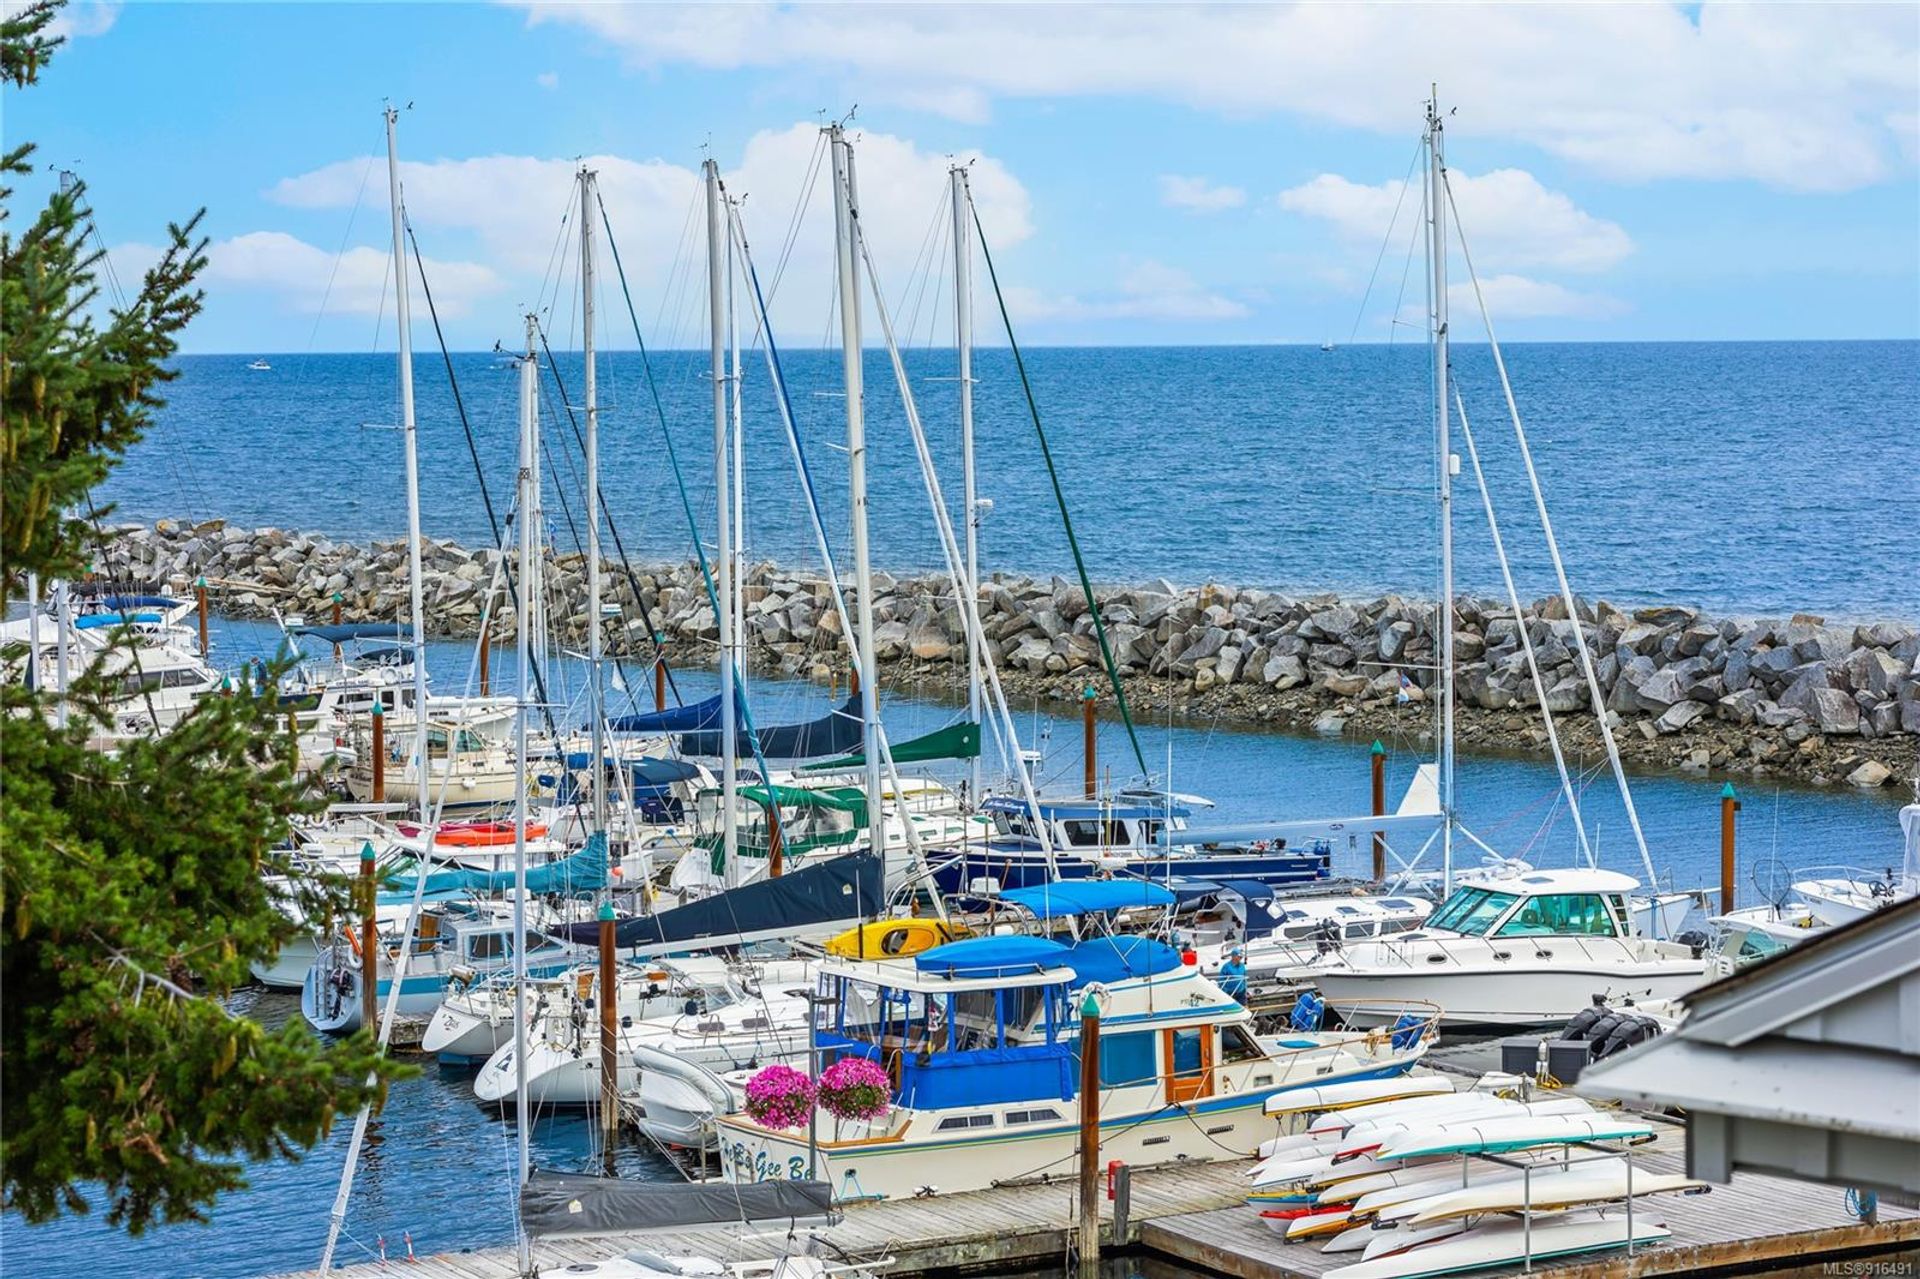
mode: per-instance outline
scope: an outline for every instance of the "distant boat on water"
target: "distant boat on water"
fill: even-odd
[[[1323,352],[1331,352],[1336,349],[1335,345],[1330,339],[1323,341],[1319,349]]]
[[[270,371],[272,366],[265,358],[257,358],[246,366],[251,370],[256,371]]]

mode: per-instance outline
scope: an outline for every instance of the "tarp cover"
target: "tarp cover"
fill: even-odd
[[[608,730],[617,733],[653,734],[696,731],[717,728],[721,723],[721,703],[719,695],[702,701],[661,711],[610,718],[607,722]]]
[[[288,633],[295,636],[310,636],[324,643],[336,644],[368,639],[403,640],[410,638],[410,631],[395,622],[363,622],[355,623],[292,626],[288,628]]]
[[[743,732],[737,744],[738,753],[743,758],[756,755],[766,759],[793,759],[842,754],[861,744],[863,728],[859,696],[855,696],[823,717],[798,724],[767,727],[750,736]],[[688,732],[680,741],[681,753],[697,756],[718,757],[722,752],[722,735],[718,730],[719,720],[716,715],[712,726],[702,726],[704,731]]]
[[[596,891],[606,888],[608,880],[607,838],[605,832],[594,832],[580,850],[561,860],[528,868],[526,873],[527,891],[531,894],[571,894]],[[515,873],[511,870],[485,871],[453,868],[428,874],[425,890],[428,894],[509,892],[515,888]],[[411,900],[413,879],[404,872],[400,877],[404,893],[396,890],[393,896],[400,900]]]
[[[889,753],[894,764],[977,758],[981,752],[981,726],[975,721],[963,721],[902,743],[889,745]],[[866,761],[864,752],[857,751],[836,759],[803,765],[799,771],[840,771],[863,767]]]
[[[702,900],[651,915],[628,918],[616,924],[615,946],[641,955],[666,953],[699,941],[718,945],[845,923],[849,926],[882,909],[885,903],[883,858],[865,852],[830,857],[785,875],[734,888]],[[598,923],[573,924],[549,933],[583,945],[597,944]]]
[[[1179,970],[1183,962],[1181,953],[1165,943],[1144,936],[1129,935],[1113,937],[1101,937],[1080,942],[1071,948],[1064,961],[1075,970],[1080,985],[1098,981],[1109,985],[1126,979],[1146,977]]]
[[[1096,880],[1086,879],[1060,882],[1002,891],[999,899],[1019,906],[1042,919],[1070,918],[1086,914],[1130,909],[1173,906],[1177,900],[1175,893],[1158,884],[1132,879]]]
[[[828,1182],[779,1180],[754,1183],[686,1183],[650,1182],[533,1170],[521,1191],[521,1219],[528,1233],[535,1238],[586,1237],[653,1230],[755,1222],[818,1220],[831,1217],[832,1190]]]
[[[740,789],[739,798],[765,807],[770,799],[782,808],[824,808],[847,812],[865,814],[865,803],[856,795],[777,785],[771,788],[764,786],[748,786]]]
[[[613,757],[603,757],[607,769],[627,768],[636,784],[660,786],[698,778],[701,774],[699,767],[685,761],[645,756],[639,758],[623,760]],[[588,768],[591,755],[587,752],[570,752],[563,757],[567,769],[578,770]]]
[[[79,630],[89,630],[124,625],[157,625],[164,619],[158,613],[142,612],[129,615],[116,612],[104,612],[84,615],[74,619],[73,626]]]
[[[1000,977],[1030,974],[1052,968],[1067,967],[1070,959],[1070,949],[1049,939],[1017,935],[1000,935],[965,939],[933,948],[915,957],[915,966],[918,971],[959,978]]]

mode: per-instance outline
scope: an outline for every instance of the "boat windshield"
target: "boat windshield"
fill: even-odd
[[[1466,936],[1481,936],[1518,898],[1517,894],[1497,892],[1489,889],[1468,887],[1458,890],[1426,922],[1426,928],[1447,930]]]

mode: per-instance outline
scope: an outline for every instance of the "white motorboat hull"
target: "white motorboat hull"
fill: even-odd
[[[1392,1001],[1425,1001],[1441,1006],[1443,1024],[1527,1027],[1560,1025],[1591,1004],[1596,994],[1605,994],[1610,1001],[1629,996],[1640,1002],[1676,998],[1698,987],[1707,978],[1705,961],[1676,961],[1654,965],[1609,967],[1597,965],[1554,967],[1526,962],[1518,957],[1526,952],[1517,945],[1513,968],[1465,970],[1448,965],[1426,973],[1404,965],[1370,970],[1331,967],[1314,975],[1314,982],[1329,1003],[1362,1003],[1347,1020],[1358,1026],[1385,1026],[1393,1022]]]
[[[527,1083],[529,1104],[540,1106],[597,1106],[602,1086],[598,1051],[575,1052],[545,1043],[533,1043],[527,1047]],[[476,1099],[489,1104],[513,1102],[517,1080],[513,1045],[509,1042],[487,1060],[472,1084]],[[623,1051],[616,1084],[623,1094],[639,1086],[639,1068],[631,1064],[631,1054]]]
[[[257,981],[271,989],[299,991],[303,988],[307,974],[319,957],[322,947],[317,939],[309,935],[297,935],[288,939],[271,961],[256,961],[250,965],[250,972]]]

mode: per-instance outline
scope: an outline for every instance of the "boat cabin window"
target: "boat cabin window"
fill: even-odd
[[[459,729],[454,736],[455,749],[462,753],[484,751],[486,742],[476,733],[467,729]],[[428,735],[429,757],[437,759],[447,757],[449,734],[445,728],[430,728]]]
[[[1449,930],[1468,936],[1481,936],[1518,898],[1517,894],[1497,892],[1489,889],[1469,887],[1458,890],[1425,922],[1428,928]]]
[[[967,1115],[950,1116],[941,1120],[935,1129],[941,1132],[993,1128],[995,1122],[992,1113],[976,1113]]]
[[[1346,924],[1343,935],[1348,940],[1371,936],[1374,932],[1374,925],[1370,920]]]
[[[1060,821],[1059,825],[1066,843],[1072,847],[1100,847],[1104,840],[1103,823],[1095,819],[1068,819]]]
[[[1565,935],[1615,936],[1616,926],[1603,897],[1597,894],[1557,894],[1526,898],[1509,921],[1498,930],[1497,937]]]
[[[1746,964],[1781,952],[1789,948],[1787,943],[1758,931],[1750,931],[1741,935],[1739,945],[1731,957],[1735,964]]]
[[[1012,1126],[1044,1122],[1055,1122],[1061,1119],[1060,1113],[1054,1108],[1038,1108],[1027,1110],[1015,1110],[1007,1112],[1004,1117],[1004,1121],[1007,1126]]]
[[[1123,1087],[1154,1082],[1157,1077],[1156,1056],[1156,1032],[1146,1031],[1110,1036],[1102,1035],[1099,1049],[1099,1064],[1102,1087]]]
[[[1033,836],[1033,830],[1025,814],[1016,812],[995,811],[991,814],[996,834],[1001,836],[1025,838]]]
[[[511,951],[510,937],[504,933],[479,933],[469,937],[467,944],[467,957],[474,959],[491,959],[508,955]]]
[[[1243,1026],[1229,1025],[1221,1028],[1221,1052],[1223,1061],[1229,1063],[1262,1059],[1265,1054],[1253,1037]]]

